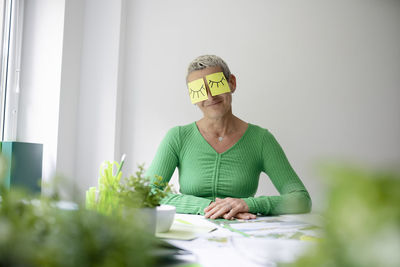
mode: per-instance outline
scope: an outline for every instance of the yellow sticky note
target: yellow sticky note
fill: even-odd
[[[203,79],[202,78],[193,81],[189,83],[188,84],[189,93],[191,101],[194,104],[208,99],[208,97],[205,84]]]
[[[224,72],[218,72],[206,76],[206,80],[212,96],[213,96],[229,92],[231,92],[228,82],[226,78],[223,73]]]

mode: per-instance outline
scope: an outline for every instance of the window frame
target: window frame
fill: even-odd
[[[20,67],[23,21],[24,0],[3,0],[4,5],[3,14],[3,25],[1,33],[2,33],[1,66],[0,86],[1,94],[0,99],[1,103],[0,120],[0,127],[1,141],[16,141],[17,137],[17,129],[18,109],[20,85]]]

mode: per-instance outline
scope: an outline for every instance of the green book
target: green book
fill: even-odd
[[[41,190],[40,184],[42,176],[43,145],[34,143],[18,142],[6,141],[1,143],[1,151],[7,162],[6,175],[4,181],[6,188],[22,187],[32,192],[40,192]]]

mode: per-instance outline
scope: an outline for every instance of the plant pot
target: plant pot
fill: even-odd
[[[134,219],[144,230],[145,231],[153,235],[155,234],[156,230],[156,208],[140,208],[135,211]]]
[[[168,232],[174,220],[174,218],[176,211],[176,207],[171,205],[161,205],[156,208],[157,212],[156,228],[156,232],[159,233]]]

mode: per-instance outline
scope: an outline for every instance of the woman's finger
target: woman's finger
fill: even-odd
[[[218,204],[214,202],[214,203],[205,209],[205,218],[209,218],[210,217],[214,214],[220,209],[221,209],[222,205],[220,204]]]
[[[239,212],[248,212],[248,206],[246,202],[244,200],[240,199],[231,198],[227,198],[221,201],[225,201],[223,202],[230,204],[236,213],[235,214]]]
[[[239,219],[246,220],[250,218],[248,214],[244,213],[239,213],[235,215],[235,218]]]
[[[223,217],[226,219],[232,219],[237,213],[248,212],[248,208],[247,203],[243,200],[241,199],[231,198],[227,197],[229,198],[219,199],[221,198],[216,198],[215,202],[212,202],[208,207],[204,209],[206,219],[207,218],[216,219],[216,218]]]
[[[206,213],[205,212],[205,217],[208,218],[214,219],[218,218],[222,216],[226,213],[230,211],[232,208],[230,204],[222,203],[224,204],[219,203],[213,208]]]
[[[204,212],[207,212],[216,206],[217,203],[215,202],[211,202],[209,206],[204,209]]]
[[[209,206],[204,209],[205,214],[206,213],[213,209],[214,208],[219,204],[220,205],[226,205],[225,202],[226,204],[226,200],[224,199],[216,198],[214,203],[213,201]]]
[[[247,220],[250,219],[256,219],[257,216],[251,213],[245,212],[241,212],[243,213],[238,213],[234,216],[236,217],[234,218]]]
[[[211,202],[211,204],[203,210],[205,211],[203,212],[207,212],[209,211],[213,208],[215,207],[218,202],[222,201],[224,200],[220,198],[216,198],[215,201],[216,202]]]
[[[210,218],[212,219],[216,219],[221,217],[225,214],[229,212],[232,208],[231,205],[225,205],[222,207],[213,214]]]
[[[228,213],[223,216],[225,219],[229,220],[234,218],[236,214],[240,213],[240,209],[239,207],[235,207],[231,209]]]

